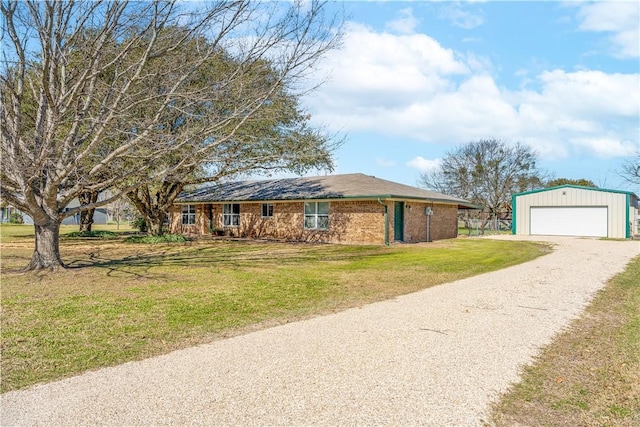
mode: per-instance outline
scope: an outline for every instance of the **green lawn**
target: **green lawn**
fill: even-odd
[[[215,240],[156,245],[125,243],[122,233],[115,239],[61,237],[61,258],[72,268],[56,273],[39,272],[23,273],[18,270],[27,264],[33,250],[33,230],[30,226],[2,225],[0,231],[2,262],[1,328],[2,376],[1,388],[3,392],[80,373],[84,371],[144,358],[239,333],[382,300],[461,278],[499,269],[530,260],[547,252],[547,247],[528,242],[514,242],[479,239],[457,239],[426,244],[383,246],[355,246]],[[76,227],[63,227],[62,234],[75,231]],[[95,228],[115,230],[114,225]]]

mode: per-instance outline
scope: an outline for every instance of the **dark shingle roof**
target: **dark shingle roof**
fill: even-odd
[[[388,198],[415,199],[438,203],[455,204],[462,208],[480,208],[469,201],[414,187],[362,174],[327,175],[325,176],[230,182],[217,184],[183,193],[177,198],[177,203],[243,202],[248,201],[280,201],[322,199],[352,199],[356,198],[367,199]]]

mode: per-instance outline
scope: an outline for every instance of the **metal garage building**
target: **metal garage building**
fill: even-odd
[[[631,192],[569,185],[555,187],[514,194],[512,198],[512,233],[520,235],[551,235],[619,238],[629,238],[638,232],[638,196]]]

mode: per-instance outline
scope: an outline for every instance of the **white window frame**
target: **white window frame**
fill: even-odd
[[[223,227],[239,227],[240,223],[240,204],[236,203],[227,203],[223,205]]]
[[[187,205],[182,205],[181,210],[181,225],[196,225],[196,205],[189,204]]]
[[[304,202],[304,228],[312,230],[329,230],[329,202]]]
[[[261,207],[261,210],[262,218],[269,218],[273,217],[274,207],[274,205],[270,203],[263,203]]]

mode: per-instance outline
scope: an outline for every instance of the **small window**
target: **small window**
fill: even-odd
[[[223,225],[226,227],[238,227],[240,224],[240,204],[223,204]]]
[[[196,209],[195,205],[182,205],[181,211],[182,217],[182,225],[192,225],[196,223]]]
[[[267,203],[263,203],[262,206],[262,217],[266,218],[271,217],[273,217],[273,204]]]
[[[304,209],[304,229],[316,229],[325,230],[329,228],[329,202],[305,202]]]

